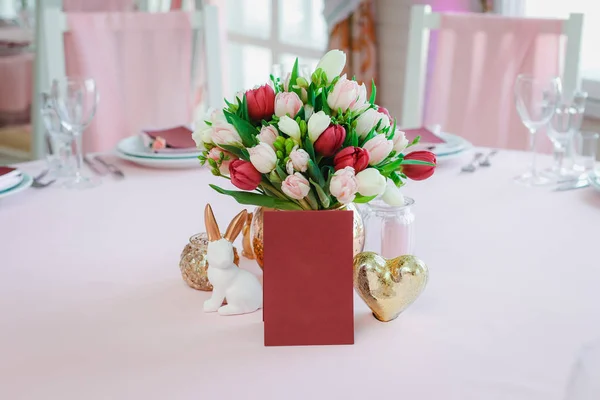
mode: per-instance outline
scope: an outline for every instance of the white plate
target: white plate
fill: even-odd
[[[17,170],[17,171],[16,175],[6,175],[2,177],[2,183],[0,183],[0,193],[11,190],[12,189],[17,186],[23,181],[24,177],[22,172]]]
[[[196,159],[201,153],[197,151],[182,153],[154,153],[144,147],[142,140],[139,136],[131,136],[120,141],[117,146],[117,150],[122,153],[130,156],[151,159]]]
[[[160,169],[183,169],[196,168],[201,166],[197,157],[189,158],[153,158],[132,156],[116,150],[116,155],[120,158],[132,162],[141,166]]]
[[[473,147],[471,143],[465,139],[459,136],[454,134],[441,132],[438,136],[446,142],[436,145],[432,152],[437,155],[435,156],[441,157],[453,155],[457,154]]]
[[[32,177],[29,175],[23,172],[22,174],[23,178],[21,182],[16,186],[10,189],[0,192],[0,198],[6,197],[20,192],[30,187],[33,181]]]

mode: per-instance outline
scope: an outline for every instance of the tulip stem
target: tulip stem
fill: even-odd
[[[307,202],[305,198],[302,199],[298,201],[301,207],[305,210],[312,210],[312,208],[308,202]]]
[[[269,183],[265,181],[264,180],[261,184],[264,190],[270,192],[277,197],[283,200],[289,200],[286,196]]]

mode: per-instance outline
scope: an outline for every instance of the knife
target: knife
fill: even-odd
[[[116,177],[120,179],[126,178],[123,172],[117,167],[113,164],[108,163],[99,156],[95,156],[94,159],[95,160],[101,164],[112,174]]]
[[[106,172],[105,171],[101,171],[94,162],[92,162],[87,155],[83,157],[83,159],[84,163],[96,174],[100,176],[105,176],[106,174]]]
[[[569,183],[560,185],[556,188],[555,187],[555,191],[565,191],[583,188],[590,186],[590,182],[586,179],[587,180],[580,180],[573,183]]]

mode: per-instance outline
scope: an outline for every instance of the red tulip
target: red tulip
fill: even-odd
[[[342,145],[344,141],[346,136],[346,132],[344,127],[340,125],[330,125],[319,137],[314,144],[314,148],[316,152],[326,157],[333,156]]]
[[[357,173],[363,170],[368,166],[369,160],[369,155],[368,151],[362,148],[356,147],[346,147],[336,154],[334,158],[334,165],[336,171],[343,168],[348,166],[353,167],[356,173]]]
[[[423,180],[428,178],[433,175],[436,166],[424,165],[402,165],[402,172],[409,178],[413,180]],[[431,163],[436,164],[436,158],[434,154],[428,151],[414,151],[404,156],[404,160],[416,160],[423,161]]]
[[[390,114],[388,110],[384,107],[379,106],[377,111],[386,115],[389,119],[389,121],[393,122],[393,119]]]
[[[230,162],[229,168],[230,176],[232,184],[242,190],[255,190],[261,182],[262,176],[260,172],[253,166],[251,162],[238,159]]]
[[[274,113],[275,103],[275,94],[273,88],[266,84],[256,89],[248,90],[246,93],[246,97],[248,112],[251,119],[255,121],[259,121],[263,119],[270,120]]]

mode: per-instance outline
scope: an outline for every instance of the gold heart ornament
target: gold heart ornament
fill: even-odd
[[[404,310],[415,301],[424,289],[428,279],[428,268],[423,261],[411,255],[405,255],[388,260],[373,252],[363,252],[354,257],[354,286],[356,291],[369,307],[377,319],[384,322],[392,321]]]

